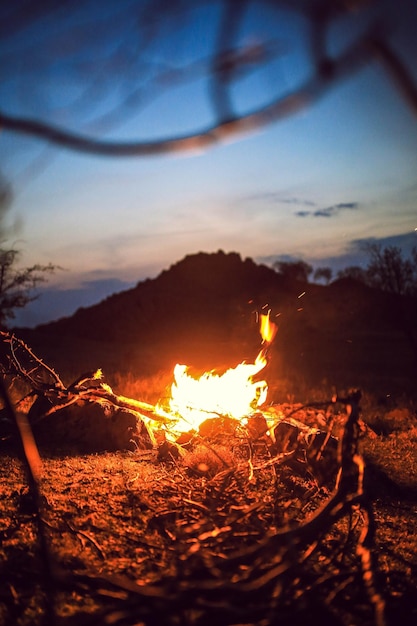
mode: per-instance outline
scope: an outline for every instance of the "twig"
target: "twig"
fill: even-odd
[[[66,524],[70,531],[72,532],[78,536],[84,537],[86,539],[95,547],[99,555],[102,560],[105,560],[105,555],[102,549],[94,538],[89,534],[84,531],[78,530],[80,529],[76,529],[67,521],[66,520]]]

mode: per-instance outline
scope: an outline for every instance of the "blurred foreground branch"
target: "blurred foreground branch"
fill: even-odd
[[[264,105],[245,113],[239,113],[232,96],[237,81],[243,75],[266,66],[280,51],[271,42],[261,41],[254,45],[241,43],[239,39],[243,18],[253,3],[225,0],[219,3],[220,17],[211,57],[207,62],[211,72],[210,80],[209,99],[213,122],[204,128],[151,141],[127,141],[103,140],[96,135],[80,133],[48,121],[0,111],[0,124],[4,130],[33,137],[70,150],[105,156],[129,156],[138,157],[204,150],[220,142],[237,139],[241,136],[259,130],[272,123],[289,117],[310,106],[327,93],[337,82],[357,73],[367,64],[378,61],[385,67],[397,88],[417,115],[417,90],[411,75],[384,35],[381,27],[374,24],[341,53],[331,55],[327,48],[328,36],[336,18],[349,10],[350,3],[327,0],[315,3],[303,2],[289,3],[284,0],[265,1],[265,5],[274,10],[294,11],[308,22],[310,34],[311,75],[304,83]],[[186,37],[193,33],[191,12],[206,3],[191,3],[179,0],[169,3],[162,0],[154,6],[150,3],[138,3],[130,7],[132,17],[137,21],[143,52],[136,52],[137,58],[119,47],[109,61],[117,65],[124,56],[127,70],[143,71],[143,87],[138,86],[138,78],[130,82],[130,92],[118,111],[136,115],[154,86],[187,81],[187,71],[194,75],[190,67],[163,68],[158,74],[158,64],[151,64],[147,57],[148,47],[168,31],[188,16]],[[104,36],[108,25],[103,18],[97,37]],[[94,54],[94,49],[88,52],[86,62]],[[34,11],[33,19],[39,19],[39,11]],[[99,93],[98,85],[90,87]],[[356,2],[360,10],[363,2]],[[48,7],[43,17],[52,9]],[[85,100],[90,101],[91,93]],[[108,34],[111,43],[111,30]]]

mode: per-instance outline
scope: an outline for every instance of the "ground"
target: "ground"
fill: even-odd
[[[362,532],[367,526],[366,500],[352,501],[343,515],[333,512],[317,527],[301,535],[297,530],[319,514],[332,498],[334,482],[319,483],[312,472],[299,472],[285,462],[272,465],[264,449],[254,450],[248,464],[248,451],[226,445],[197,448],[182,457],[158,456],[151,450],[59,456],[44,453],[41,487],[42,528],[48,547],[47,551],[40,545],[35,506],[21,462],[13,450],[3,450],[1,462],[0,520],[1,556],[0,623],[21,626],[56,623],[60,626],[96,624],[230,624],[270,624],[279,619],[282,624],[309,624],[318,619],[323,624],[414,624],[417,617],[417,429],[412,425],[383,434],[365,429],[361,439],[361,451],[366,461],[366,492],[371,498],[376,530],[371,552],[373,558],[371,588],[367,589],[358,555]],[[375,598],[381,596],[386,607],[380,616]]]

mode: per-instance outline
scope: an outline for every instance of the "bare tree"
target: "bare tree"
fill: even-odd
[[[369,243],[364,247],[364,251],[369,255],[369,263],[365,269],[358,266],[349,266],[341,270],[337,274],[337,278],[350,278],[364,283],[371,287],[390,293],[401,296],[413,296],[417,295],[417,247],[413,247],[411,254],[408,258],[404,256],[402,250],[396,246],[390,246],[383,248],[379,243]]]
[[[51,264],[46,265],[36,264],[29,267],[19,268],[18,263],[21,252],[14,246],[8,245],[8,230],[4,223],[4,217],[12,199],[12,191],[7,182],[0,175],[0,329],[5,327],[7,320],[14,318],[15,309],[24,307],[39,296],[35,289],[46,280],[46,275],[55,271],[58,267]]]
[[[8,319],[14,318],[14,313],[15,309],[24,307],[30,302],[40,297],[35,291],[38,286],[46,281],[46,274],[54,272],[57,267],[51,264],[45,265],[36,264],[32,266],[21,269],[16,269],[16,264],[20,254],[18,250],[12,248],[8,249],[0,248],[0,328],[4,327]]]
[[[371,244],[366,247],[371,259],[366,271],[366,280],[369,285],[398,296],[395,306],[394,318],[396,319],[398,327],[405,335],[414,352],[416,368],[417,366],[417,247],[413,248],[410,258],[404,257],[400,248],[393,246],[383,248],[378,244]]]
[[[367,281],[370,285],[381,289],[388,292],[400,295],[417,295],[417,247],[413,248],[411,258],[404,258],[401,249],[395,246],[390,246],[383,248],[378,244],[370,244],[367,248],[370,258],[370,262],[367,268]]]

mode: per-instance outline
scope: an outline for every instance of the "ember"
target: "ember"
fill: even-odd
[[[270,319],[270,312],[260,315],[260,332],[262,339],[262,347],[254,363],[243,362],[221,374],[213,372],[206,372],[200,378],[195,378],[188,373],[188,366],[177,364],[174,370],[174,382],[171,388],[171,395],[166,408],[162,403],[158,403],[156,410],[158,414],[175,420],[174,430],[180,433],[198,429],[202,422],[211,417],[224,416],[242,419],[251,415],[266,402],[268,387],[266,380],[255,380],[255,376],[261,372],[267,364],[267,351],[277,332],[277,326]]]

